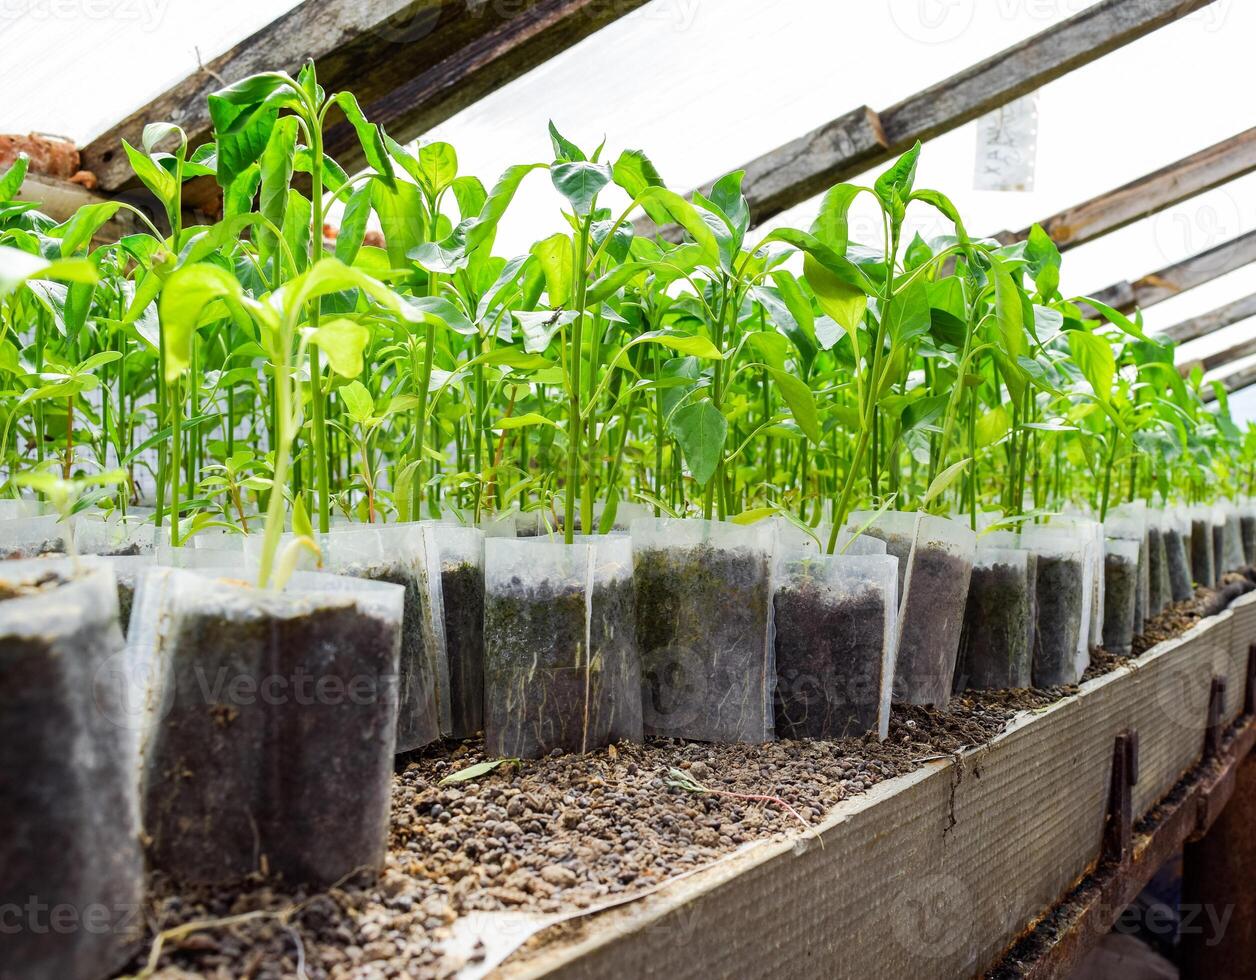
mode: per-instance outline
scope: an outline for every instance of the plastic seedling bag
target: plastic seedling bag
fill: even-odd
[[[356,871],[380,869],[385,855],[397,721],[398,663],[405,589],[396,585],[324,574],[296,573],[283,591],[263,590],[214,572],[155,567],[141,578],[128,643],[128,658],[134,669],[152,678],[143,730],[142,803],[149,864],[183,886],[231,884],[257,872],[281,878],[287,887],[328,887]]]
[[[1213,530],[1211,516],[1211,508],[1200,506],[1189,508],[1190,550],[1190,561],[1191,575],[1194,581],[1198,585],[1210,588],[1216,584],[1216,573]]]
[[[41,501],[23,498],[17,498],[6,497],[0,499],[0,522],[18,518],[27,518],[41,516],[47,513],[48,509]]]
[[[1242,568],[1246,564],[1240,517],[1238,508],[1232,502],[1226,502],[1222,507],[1224,516],[1223,537],[1223,561],[1222,566],[1224,571],[1236,571]]]
[[[1256,508],[1249,499],[1239,507],[1240,534],[1242,543],[1244,562],[1247,566],[1256,565]]]
[[[1036,583],[1036,615],[1033,658],[1033,682],[1036,687],[1076,684],[1090,661],[1084,642],[1085,625],[1089,615],[1088,601],[1091,595],[1087,554],[1088,534],[1068,525],[1027,527],[1022,536],[1026,547],[1037,556]]]
[[[1192,519],[1183,507],[1165,511],[1165,520],[1162,526],[1162,536],[1166,551],[1166,563],[1170,585],[1170,599],[1174,602],[1186,601],[1194,595],[1192,567]]]
[[[157,529],[154,524],[140,521],[115,519],[103,520],[79,518],[74,524],[75,547],[79,554],[115,557],[150,555],[154,552],[157,536]]]
[[[772,740],[774,729],[772,688],[775,681],[771,565],[776,530],[769,521],[748,526],[701,520],[651,518],[635,521],[631,527],[637,612],[637,633],[642,662],[642,699],[646,733],[704,741],[757,743]]]
[[[303,550],[299,567],[360,579],[403,586],[404,604],[398,692],[399,701],[396,752],[409,752],[435,741],[452,727],[449,700],[441,700],[441,692],[448,690],[446,663],[440,643],[439,611],[433,607],[428,564],[422,530],[432,521],[396,524],[357,524],[335,528],[319,538],[320,557]],[[260,555],[262,536],[250,536],[247,553],[254,558]],[[286,534],[281,540],[281,549],[287,546],[293,537]]]
[[[1147,539],[1148,598],[1146,613],[1148,619],[1160,614],[1169,598],[1168,593],[1167,563],[1162,533],[1163,515],[1162,511],[1148,510]]]
[[[116,584],[118,603],[119,626],[124,637],[128,634],[131,615],[133,610],[135,594],[141,577],[149,569],[155,566],[155,559],[153,555],[126,555],[101,557],[94,560],[111,568]]]
[[[570,545],[548,540],[486,539],[485,544],[484,664],[484,722],[486,749],[491,756],[537,758],[552,752],[586,752],[622,739],[642,739],[641,668],[636,644],[631,541],[625,536],[582,537]]]
[[[0,566],[0,870],[0,908],[17,912],[37,900],[52,923],[8,920],[0,942],[0,975],[9,978],[82,978],[111,976],[126,964],[139,937],[133,930],[143,896],[143,870],[134,765],[134,732],[127,727],[127,692],[114,583],[109,568],[86,562],[77,571],[68,560],[40,560]],[[77,918],[69,929],[58,921],[62,908],[94,919]]]
[[[1082,663],[1082,670],[1088,665],[1090,648],[1100,646],[1102,636],[1105,578],[1104,559],[1104,526],[1099,522],[1074,514],[1051,517],[1049,526],[1074,530],[1083,547],[1084,590],[1081,631],[1078,644],[1078,658]]]
[[[1145,501],[1122,504],[1110,512],[1104,526],[1105,533],[1109,539],[1117,539],[1137,542],[1139,546],[1137,565],[1137,583],[1133,621],[1133,630],[1136,635],[1143,633],[1150,600],[1150,573],[1148,531],[1148,513]],[[1105,563],[1105,595],[1110,578],[1109,565]],[[1107,612],[1105,603],[1105,634],[1107,626]],[[1109,647],[1105,639],[1104,646]]]
[[[1106,594],[1104,624],[1102,636],[1104,648],[1110,653],[1123,657],[1130,654],[1135,633],[1135,611],[1139,586],[1139,558],[1141,547],[1140,541],[1112,538],[1107,541],[1105,558]]]
[[[919,513],[883,512],[864,533],[885,540],[888,553],[899,559],[900,603],[894,689],[895,699],[913,704],[945,706],[951,695],[976,545],[976,534],[960,521]],[[873,515],[857,513],[851,516],[848,527],[859,528]]]
[[[1220,586],[1226,569],[1225,552],[1225,526],[1226,520],[1224,510],[1220,505],[1215,505],[1209,510],[1211,526],[1213,566],[1213,580],[1215,586]]]
[[[831,524],[823,523],[806,531],[788,519],[778,517],[771,520],[777,535],[777,552],[784,557],[796,551],[820,554],[825,554],[831,531]],[[844,529],[839,532],[834,555],[861,556],[887,555],[887,547],[885,541],[867,534],[856,535],[850,530]]]
[[[72,526],[65,523],[55,514],[46,514],[41,516],[15,517],[0,522],[0,560],[25,559],[66,553],[66,537],[74,532]]]
[[[633,521],[653,517],[653,509],[642,504],[629,501],[619,500],[615,505],[611,526],[605,529],[605,533],[627,533]],[[603,532],[602,523],[608,504],[600,501],[594,503],[593,511],[594,519],[594,531]]]
[[[1032,686],[1033,645],[1037,558],[1027,550],[987,539],[997,537],[990,533],[979,538],[967,599],[959,662],[956,672],[955,689],[1019,689]]]
[[[776,737],[829,739],[860,735],[875,729],[882,740],[887,736],[894,670],[897,603],[897,559],[887,555],[874,556],[822,555],[810,548],[783,555],[776,569],[774,604],[775,648],[777,677],[774,700]]]
[[[484,673],[484,621],[485,599],[484,556],[485,533],[479,529],[440,524],[424,524],[422,528],[427,606],[430,611],[437,654],[445,663],[437,672],[441,705],[448,705],[448,722],[444,732],[456,738],[470,737],[483,729]],[[512,522],[510,536],[496,535],[508,540],[515,536]]]

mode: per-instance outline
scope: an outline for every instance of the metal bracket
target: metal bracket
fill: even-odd
[[[1224,732],[1224,721],[1227,681],[1224,676],[1214,676],[1211,685],[1205,738],[1204,755],[1205,760],[1216,758],[1220,753]]]
[[[1101,862],[1123,864],[1128,861],[1131,849],[1133,817],[1132,812],[1132,787],[1137,784],[1139,767],[1138,748],[1138,734],[1136,730],[1128,729],[1118,734],[1115,738]]]

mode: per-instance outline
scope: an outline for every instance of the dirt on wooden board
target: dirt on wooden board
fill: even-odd
[[[1077,691],[1073,686],[1041,690],[971,691],[955,696],[945,709],[894,705],[887,741],[868,736],[827,741],[779,741],[761,745],[717,745],[670,739],[618,743],[585,755],[554,753],[544,759],[503,763],[480,777],[444,786],[440,781],[486,759],[482,739],[438,743],[397,759],[389,847],[384,873],[373,881],[365,873],[322,893],[309,893],[258,879],[239,888],[200,894],[177,894],[159,876],[150,881],[146,944],[129,969],[138,974],[152,960],[154,978],[350,978],[451,977],[484,951],[456,955],[442,950],[458,917],[474,911],[574,912],[645,891],[670,877],[703,867],[752,841],[800,833],[820,823],[834,806],[887,780],[990,741],[1021,712],[1041,710]],[[1145,637],[1135,639],[1135,655],[1190,628],[1216,603],[1216,592],[1203,589],[1148,621]],[[1100,650],[1093,656],[1085,681],[1131,662]],[[528,945],[534,949],[580,927],[570,924],[545,931]]]

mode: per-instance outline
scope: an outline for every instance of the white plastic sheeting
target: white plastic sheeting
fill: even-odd
[[[581,145],[643,148],[677,190],[696,186],[862,103],[879,110],[1091,5],[1095,0],[888,0],[875,4],[810,0],[655,0],[439,126],[432,134],[457,146],[463,170],[491,181],[511,162],[548,159],[547,120]],[[1256,4],[1217,0],[1202,10],[1045,87],[1038,95],[1038,161],[1033,192],[980,192],[973,189],[975,123],[927,144],[917,182],[947,191],[975,234],[1017,229],[1256,125],[1256,109],[1250,99],[1250,41],[1256,34]],[[0,0],[0,80],[7,97],[0,101],[0,132],[47,131],[87,140],[197,67],[197,51],[207,61],[292,6],[292,0],[220,0],[212,6],[188,0]],[[1256,175],[1199,197],[1067,254],[1064,290],[1079,294],[1142,275],[1256,227]],[[542,177],[530,180],[503,226],[499,247],[512,252],[560,226],[559,199]],[[1153,330],[1256,291],[1256,269],[1245,269],[1147,311]],[[1249,320],[1190,345],[1183,353],[1196,356],[1228,347],[1253,330]],[[816,206],[812,201],[782,215],[777,223],[809,224]],[[1256,417],[1256,389],[1231,402],[1237,417]],[[880,225],[856,214],[857,235],[875,243]],[[943,230],[924,210],[916,218],[925,235]]]

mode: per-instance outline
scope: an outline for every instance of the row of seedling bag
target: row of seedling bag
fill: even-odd
[[[139,899],[144,862],[182,884],[227,884],[261,871],[295,884],[326,886],[384,859],[394,753],[484,730],[490,756],[525,757],[589,749],[646,734],[723,742],[886,733],[891,698],[938,706],[956,690],[1075,683],[1086,668],[1092,643],[1127,652],[1142,619],[1214,578],[1218,567],[1239,567],[1254,556],[1256,520],[1235,508],[1162,513],[1125,507],[1102,525],[1078,515],[979,536],[963,521],[910,513],[855,514],[829,557],[816,535],[777,519],[747,526],[692,520],[641,518],[624,533],[579,537],[570,545],[536,531],[527,515],[481,529],[436,522],[336,528],[320,539],[322,571],[296,570],[281,591],[250,585],[258,536],[198,537],[190,548],[154,547],[151,525],[129,521],[28,516],[0,520],[0,552],[16,557],[75,549],[104,557],[14,559],[0,568],[0,865],[6,869],[0,897],[35,895],[46,903],[123,905]],[[15,962],[39,973],[51,958],[69,975],[94,975],[117,961],[119,935],[83,930],[74,936],[25,933],[11,947]]]

